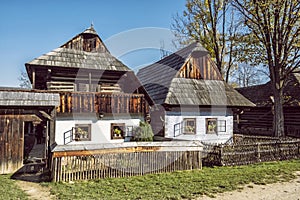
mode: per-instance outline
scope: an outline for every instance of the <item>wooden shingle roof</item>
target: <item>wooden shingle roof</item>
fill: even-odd
[[[188,105],[211,106],[227,106],[231,107],[238,106],[242,107],[245,106],[256,106],[223,81],[217,80],[201,80],[181,78],[174,78],[171,83],[167,96],[165,103],[171,105]]]
[[[51,51],[25,64],[27,68],[31,66],[46,67],[60,67],[71,68],[104,70],[121,71],[131,71],[127,66],[113,56],[111,55],[93,27],[92,26],[70,40],[63,45],[58,48]],[[87,45],[95,45],[94,49],[93,51],[92,46],[89,51],[83,50],[88,48]]]
[[[172,54],[153,64],[139,70],[137,75],[147,92],[156,104],[183,105],[192,105],[207,106],[216,105],[239,106],[256,106],[223,81],[219,80],[201,80],[186,78],[176,78],[179,71],[191,56],[198,57],[198,58],[208,56],[208,51],[198,43],[194,42],[186,47]]]
[[[25,64],[26,66],[30,66],[34,65],[39,66],[43,66],[64,67],[68,68],[91,69],[101,70],[124,71],[132,71],[120,61],[107,52],[87,52],[73,49],[63,48],[59,48],[55,49],[50,52],[39,57]]]
[[[42,91],[27,90],[13,89],[8,89],[0,88],[0,106],[48,106],[46,107],[53,106],[59,106],[60,104],[60,98],[58,93],[50,93]]]

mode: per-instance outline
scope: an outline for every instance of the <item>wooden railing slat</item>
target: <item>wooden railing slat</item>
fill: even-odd
[[[195,169],[201,169],[201,151],[157,151],[151,151],[147,152],[127,152],[122,153],[118,152],[114,153],[108,153],[80,156],[66,156],[54,157],[51,170],[52,172],[53,181],[59,182],[60,181],[65,181],[86,180],[100,178],[112,178],[132,176],[148,174],[170,172],[178,170]]]
[[[122,93],[118,94],[108,93],[83,93],[69,92],[60,93],[60,106],[57,107],[57,113],[70,113],[74,112],[79,113],[101,113],[99,112],[106,113],[133,113],[140,114],[148,112],[149,110],[147,102],[142,94],[130,94]]]

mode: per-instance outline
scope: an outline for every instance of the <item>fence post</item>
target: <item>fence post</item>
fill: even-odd
[[[220,148],[219,152],[220,154],[219,158],[219,162],[221,166],[224,166],[223,159],[222,160],[223,150],[223,145],[220,145],[219,148]]]
[[[260,154],[260,143],[257,143],[257,161],[260,162],[261,162],[261,160],[260,157],[261,159]]]
[[[297,144],[298,148],[298,153],[297,158],[299,158],[300,156],[300,142],[298,140]]]

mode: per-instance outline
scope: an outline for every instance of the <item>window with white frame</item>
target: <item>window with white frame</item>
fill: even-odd
[[[130,137],[134,136],[133,133],[133,126],[126,126],[126,136]]]
[[[182,123],[178,123],[174,125],[174,137],[179,136],[180,135],[182,130],[181,131],[181,127]]]
[[[226,132],[226,120],[218,120],[218,132]]]

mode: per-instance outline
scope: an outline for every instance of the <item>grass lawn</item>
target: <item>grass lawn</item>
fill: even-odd
[[[294,171],[300,171],[300,160],[294,160],[292,161],[287,161],[264,163],[245,166],[231,167],[218,167],[210,168],[204,167],[203,170],[181,171],[171,173],[141,176],[125,178],[108,179],[104,179],[89,181],[80,181],[72,183],[43,183],[43,185],[51,187],[51,192],[61,199],[172,199],[193,198],[203,194],[212,196],[216,193],[238,189],[251,182],[258,184],[267,184],[282,181],[288,181],[295,177],[293,174]]]
[[[28,199],[27,196],[27,194],[17,187],[15,183],[15,180],[10,179],[10,175],[0,175],[0,199],[7,200],[15,200],[20,199],[24,200]]]

